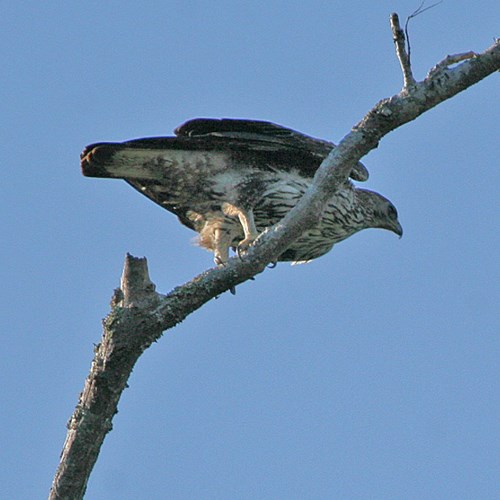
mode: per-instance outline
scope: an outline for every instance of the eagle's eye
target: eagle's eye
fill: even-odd
[[[396,219],[398,218],[398,214],[396,208],[391,204],[389,204],[388,209],[388,214],[391,219]]]

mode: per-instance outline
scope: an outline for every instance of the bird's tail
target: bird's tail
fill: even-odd
[[[113,165],[114,163],[113,158],[115,154],[119,149],[119,144],[111,143],[100,143],[87,146],[81,154],[81,167],[83,176],[96,177],[116,177],[120,178],[124,176],[118,174],[120,173],[114,171]]]
[[[118,143],[98,143],[87,146],[81,154],[81,167],[83,176],[127,179],[156,180],[164,179],[165,173],[169,168],[183,166],[190,162],[200,160],[192,157],[195,155],[202,156],[202,151],[185,149],[185,141],[177,138],[147,138]]]

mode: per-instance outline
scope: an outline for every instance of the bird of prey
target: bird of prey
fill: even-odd
[[[316,171],[323,160],[334,147],[332,143],[314,138],[270,122],[234,119],[214,119],[200,118],[188,121],[175,129],[175,137],[155,137],[131,140],[119,143],[102,142],[87,146],[81,156],[82,171],[85,176],[123,179],[140,192],[162,207],[177,215],[181,223],[197,232],[199,245],[213,251],[216,265],[223,265],[227,262],[230,248],[242,254],[260,233],[280,220],[293,208],[310,185]],[[366,228],[383,228],[402,236],[402,230],[394,205],[378,193],[355,187],[351,180],[347,180],[331,198],[316,226],[304,228],[303,234],[279,257],[278,261],[308,262],[329,252],[333,245]],[[352,170],[350,176],[353,180],[366,181],[369,173],[359,162]]]

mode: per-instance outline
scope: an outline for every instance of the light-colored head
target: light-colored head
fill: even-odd
[[[371,191],[362,189],[358,189],[358,195],[361,199],[366,212],[367,227],[379,228],[386,229],[395,233],[401,238],[403,234],[403,229],[398,220],[398,214],[394,205],[387,199],[378,193]]]

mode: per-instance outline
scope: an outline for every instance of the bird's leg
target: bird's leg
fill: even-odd
[[[213,235],[214,251],[214,260],[215,264],[219,267],[224,267],[227,263],[229,256],[229,248],[230,244],[228,235],[228,231],[226,231],[219,226],[214,229]],[[236,295],[236,289],[233,285],[229,290],[232,295]]]
[[[257,237],[258,233],[255,224],[252,210],[248,210],[247,212],[239,211],[238,216],[244,232],[245,238],[239,242],[237,249],[238,256],[241,257],[241,253],[247,250]]]
[[[240,241],[237,247],[237,253],[241,258],[241,253],[247,250],[259,234],[256,228],[252,209],[244,210],[226,202],[223,206],[223,211],[226,215],[238,217],[244,233],[244,239]]]
[[[216,227],[214,230],[213,244],[214,248],[214,260],[215,264],[219,267],[223,267],[227,263],[229,256],[229,243],[228,239],[227,232],[220,227]]]

